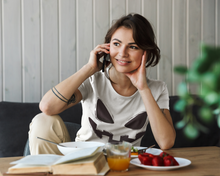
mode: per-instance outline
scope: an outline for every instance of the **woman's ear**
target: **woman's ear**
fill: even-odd
[[[147,51],[144,51],[143,58],[145,62],[145,64],[146,64],[148,56],[147,53]]]
[[[147,64],[148,59],[148,55],[147,51],[144,51],[145,55],[145,67]]]

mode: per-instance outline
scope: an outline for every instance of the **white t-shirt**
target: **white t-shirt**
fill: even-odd
[[[145,133],[148,121],[146,110],[144,104],[140,95],[137,90],[133,95],[128,97],[120,95],[116,92],[112,86],[111,82],[106,76],[103,72],[97,72],[86,80],[84,82],[79,88],[83,98],[81,102],[82,104],[83,111],[81,124],[82,126],[77,134],[76,141],[94,141],[101,142],[105,143],[110,142],[126,141],[131,143],[136,146],[140,146],[141,140]],[[151,90],[153,96],[158,105],[162,109],[169,109],[169,97],[167,87],[165,83],[157,80],[152,80],[148,79],[147,81],[148,85]]]

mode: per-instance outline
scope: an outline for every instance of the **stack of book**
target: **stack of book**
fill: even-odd
[[[104,155],[100,150],[100,147],[91,147],[93,148],[88,148],[75,152],[68,153],[68,154],[63,156],[59,155],[48,154],[32,155],[27,156],[19,160],[12,162],[13,166],[9,168],[7,173],[3,174],[8,176],[13,175],[33,175],[37,174],[46,175],[50,174],[55,175],[105,175],[109,171],[109,167]]]

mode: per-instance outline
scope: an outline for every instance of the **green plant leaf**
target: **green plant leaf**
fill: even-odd
[[[214,74],[219,76],[220,74],[220,57],[218,62],[214,64],[212,69]]]
[[[178,100],[175,104],[174,107],[174,108],[176,111],[183,112],[184,111],[187,104],[185,100],[183,99]]]
[[[205,60],[209,61],[210,64],[217,63],[215,62],[219,61],[220,55],[220,47],[210,46],[202,44],[201,47],[202,53],[201,58],[202,56]]]
[[[204,54],[203,57],[199,58],[197,58],[199,59],[195,61],[195,65],[194,68],[197,73],[198,71],[198,74],[202,74],[206,72],[209,68],[210,67],[210,63],[206,58],[206,54],[204,58]]]
[[[187,73],[187,69],[188,70],[186,66],[176,66],[175,68],[174,66],[174,71],[179,74],[183,74],[183,75]]]
[[[195,139],[199,136],[199,132],[198,129],[192,124],[191,123],[187,124],[187,126],[183,129],[185,130],[183,130],[185,135],[189,138],[191,139]]]
[[[197,129],[197,130],[201,131],[205,133],[208,133],[209,131],[209,129],[201,124],[202,123],[196,122],[195,125]]]
[[[216,90],[218,82],[217,81],[217,76],[212,72],[208,72],[204,74],[203,75],[201,79],[203,85],[204,83],[206,86],[211,88],[212,89]]]
[[[217,120],[218,127],[220,128],[220,115],[218,115]]]
[[[186,83],[185,82],[181,82],[178,86],[178,89],[177,89],[179,96],[184,97],[185,97],[185,98],[189,96],[189,95]]]
[[[211,105],[215,104],[219,102],[219,97],[218,93],[217,93],[213,91],[211,92],[210,92],[204,97],[204,101],[208,104]]]
[[[202,107],[199,112],[201,118],[204,122],[209,123],[213,121],[213,111],[208,107]]]
[[[187,73],[187,79],[186,77],[188,83],[189,82],[196,82],[196,83],[200,82],[201,76],[202,75],[198,74],[199,73],[193,70],[189,70]]]
[[[186,123],[185,119],[182,119],[182,120],[176,123],[175,125],[177,129],[182,129],[186,124]]]
[[[193,97],[189,94],[189,97],[188,95],[186,99],[185,97],[185,99],[187,103],[186,102],[187,106],[190,106],[196,103],[195,102],[195,101]]]
[[[204,85],[203,85],[201,89],[199,89],[199,93],[201,98],[204,99],[212,90],[211,91],[210,87],[208,87]]]
[[[220,114],[220,107],[216,109],[213,111],[213,114],[218,115]]]

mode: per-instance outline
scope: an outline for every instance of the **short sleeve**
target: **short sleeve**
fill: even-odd
[[[90,82],[90,78],[86,79],[79,87],[78,90],[81,92],[82,96],[82,101],[84,101],[88,96],[89,90],[91,86]]]
[[[168,91],[167,86],[164,82],[162,85],[161,93],[159,97],[158,98],[157,103],[161,110],[162,109],[169,109],[169,95]]]

